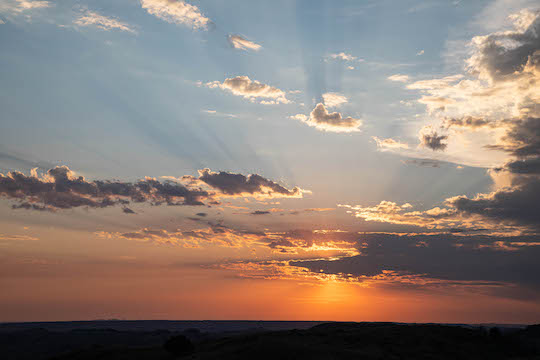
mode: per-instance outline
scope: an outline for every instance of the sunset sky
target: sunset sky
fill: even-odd
[[[540,311],[540,8],[537,0],[433,0],[276,0],[272,1],[208,0],[49,0],[0,0],[0,321],[131,319],[335,320],[476,323],[539,323]]]

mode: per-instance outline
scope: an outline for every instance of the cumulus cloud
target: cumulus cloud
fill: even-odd
[[[232,78],[228,78],[222,82],[217,81],[206,83],[209,88],[218,88],[229,91],[235,95],[243,97],[252,101],[259,99],[261,103],[265,104],[290,103],[287,99],[284,91],[266,84],[263,84],[255,80],[251,80],[248,76],[239,76]]]
[[[167,179],[163,182],[148,177],[135,183],[118,181],[86,180],[83,176],[78,176],[66,166],[59,166],[47,171],[41,178],[34,169],[30,175],[15,171],[0,175],[0,196],[15,201],[13,209],[44,210],[52,211],[82,207],[95,208],[103,208],[118,205],[123,206],[124,213],[135,213],[125,205],[132,203],[148,203],[154,205],[204,205],[204,201],[214,202],[217,197],[238,196],[248,196],[269,198],[280,197],[301,198],[307,191],[296,187],[290,190],[257,174],[247,176],[223,172],[215,173],[207,169],[201,170],[199,179],[187,175],[183,179],[187,184],[180,183],[173,178]]]
[[[76,25],[84,27],[93,26],[107,31],[114,30],[118,30],[128,32],[135,34],[137,33],[130,25],[126,23],[110,17],[107,17],[96,12],[87,10],[87,11],[80,15],[74,22]]]
[[[372,139],[376,142],[377,146],[377,148],[381,150],[392,149],[408,149],[408,144],[389,138],[383,139],[373,136]]]
[[[140,0],[141,6],[149,13],[165,21],[170,23],[186,25],[191,27],[194,29],[207,29],[211,23],[210,19],[203,15],[198,7],[181,0]]]
[[[320,103],[315,106],[309,117],[302,114],[298,114],[290,117],[292,119],[299,120],[310,126],[317,128],[317,130],[341,133],[346,132],[354,132],[359,131],[363,120],[350,117],[343,117],[340,112],[329,113],[324,104]]]
[[[209,169],[199,170],[199,178],[187,176],[182,177],[184,181],[190,181],[198,184],[203,183],[218,191],[222,194],[228,196],[252,196],[266,198],[276,198],[283,197],[300,198],[308,191],[295,187],[292,189],[288,189],[282,186],[257,174],[252,174],[247,176],[239,174],[222,171],[218,172],[214,172]]]
[[[390,76],[386,79],[397,82],[404,82],[404,83],[409,81],[409,77],[408,75],[400,74],[395,74]]]
[[[83,176],[78,176],[66,166],[59,166],[48,171],[43,177],[39,177],[35,171],[29,176],[19,172],[10,172],[5,175],[0,173],[0,196],[15,200],[20,203],[14,207],[39,210],[45,210],[68,209],[80,207],[101,208],[117,205],[124,205],[131,201],[137,203],[147,202],[158,205],[164,203],[171,205],[203,205],[202,200],[209,196],[208,192],[198,189],[189,189],[182,185],[169,182],[162,183],[152,178],[147,178],[135,183],[131,183],[116,181],[87,181]]]
[[[348,98],[342,94],[330,92],[322,95],[324,103],[327,107],[336,107],[348,102]]]
[[[448,136],[444,135],[440,135],[430,126],[426,126],[420,130],[419,134],[420,144],[419,146],[428,148],[435,151],[441,151],[446,150],[447,144],[442,141],[448,140]]]
[[[259,51],[262,47],[258,44],[256,44],[256,43],[246,39],[239,35],[228,35],[228,40],[231,46],[236,49],[243,50],[248,50]]]

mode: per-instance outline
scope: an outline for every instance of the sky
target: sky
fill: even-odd
[[[206,0],[62,0],[0,0],[0,321],[44,321],[104,319],[251,320],[322,320],[470,323],[540,323],[540,56],[540,8],[535,0],[424,1],[420,0],[278,0],[274,1]]]

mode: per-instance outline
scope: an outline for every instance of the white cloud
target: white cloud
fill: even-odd
[[[29,12],[36,10],[48,8],[54,5],[49,1],[43,1],[19,0],[0,0],[0,13],[6,14],[8,16],[14,16],[23,15],[28,16]]]
[[[322,95],[324,102],[324,104],[328,107],[336,107],[348,102],[348,98],[345,96],[338,93],[334,93],[330,92],[331,93],[326,93]]]
[[[124,31],[136,34],[136,31],[132,28],[126,23],[120,21],[114,18],[107,17],[96,12],[92,11],[86,11],[77,18],[74,22],[76,25],[85,27],[90,26],[94,26],[103,30],[109,31],[112,30],[117,30]]]
[[[373,136],[372,138],[376,143],[378,148],[383,151],[389,149],[407,149],[409,148],[408,144],[389,138],[383,139]]]
[[[247,99],[254,101],[258,98],[263,98],[258,101],[262,104],[270,104],[289,103],[289,101],[286,97],[284,91],[266,84],[263,84],[255,80],[251,80],[248,76],[238,76],[234,78],[228,78],[222,83],[217,81],[206,83],[206,86],[213,88],[218,88],[229,91],[238,96],[242,96]]]
[[[357,59],[357,57],[351,55],[343,52],[338,53],[330,54],[329,57],[333,59],[337,59],[345,61],[353,61]]]
[[[246,39],[239,35],[229,35],[228,38],[229,42],[233,48],[241,50],[250,50],[257,51],[261,49],[261,45],[257,44],[256,43]]]
[[[211,22],[211,20],[202,14],[198,7],[187,3],[181,0],[140,0],[141,6],[149,13],[161,19],[170,23],[179,24],[190,26],[194,29],[206,29]]]
[[[357,132],[359,131],[362,124],[362,120],[349,117],[344,118],[339,112],[329,113],[323,103],[318,103],[308,118],[305,114],[299,114],[289,117],[292,119],[301,121],[310,126],[317,128],[318,130],[338,133]]]
[[[424,50],[420,50],[419,53],[418,51],[416,55],[419,56],[423,55],[425,51]]]
[[[390,76],[386,79],[393,81],[398,82],[407,82],[409,81],[409,77],[408,75],[400,74],[395,74]]]

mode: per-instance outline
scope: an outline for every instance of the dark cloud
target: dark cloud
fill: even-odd
[[[540,157],[533,158],[525,159],[520,159],[508,162],[503,166],[494,169],[498,172],[503,171],[507,171],[516,174],[526,175],[529,174],[540,175]]]
[[[79,207],[102,208],[117,205],[124,205],[130,202],[140,203],[145,202],[157,205],[163,204],[172,205],[203,205],[202,201],[211,195],[207,192],[200,189],[190,189],[180,184],[169,182],[160,182],[150,177],[135,183],[115,181],[87,181],[83,176],[76,176],[67,166],[60,166],[49,170],[43,177],[39,178],[35,172],[29,176],[16,171],[0,175],[0,196],[21,202],[15,208],[42,210],[70,209]]]
[[[127,207],[125,207],[122,209],[124,213],[129,214],[136,214],[136,212],[131,209]]]
[[[460,196],[448,199],[446,202],[460,212],[480,215],[488,219],[520,226],[527,226],[540,232],[540,178],[535,177],[533,178],[519,178],[514,181],[513,186],[501,189],[490,194],[484,195],[471,199],[465,196]]]
[[[502,139],[500,144],[489,146],[493,149],[506,151],[517,157],[540,156],[540,118],[536,117],[527,117],[521,120],[514,120],[513,124]]]
[[[521,236],[507,237],[480,235],[461,236],[450,234],[417,234],[405,235],[373,233],[357,235],[356,242],[360,255],[340,259],[303,261],[292,261],[289,265],[306,268],[315,273],[336,274],[350,274],[354,276],[370,277],[383,275],[386,270],[405,275],[413,275],[422,278],[440,279],[446,281],[478,281],[530,286],[540,290],[540,279],[537,275],[540,271],[540,264],[537,260],[540,255],[540,238],[536,236]]]
[[[123,205],[125,213],[135,213],[125,206],[131,203],[148,203],[154,205],[184,205],[197,206],[204,205],[205,200],[208,204],[220,204],[214,197],[221,196],[251,196],[274,197],[302,197],[304,191],[297,187],[290,190],[272,181],[255,174],[247,176],[225,172],[214,173],[208,169],[201,170],[199,179],[189,176],[182,177],[190,183],[186,185],[170,180],[160,181],[149,177],[134,183],[118,181],[106,181],[100,180],[88,181],[83,176],[78,176],[66,166],[58,166],[47,171],[45,175],[40,178],[34,169],[30,176],[16,171],[0,174],[0,196],[17,201],[13,208],[18,209],[47,210],[68,209],[80,207],[101,208],[118,205]],[[200,187],[210,187],[211,190],[204,190]],[[196,216],[205,216],[205,213],[200,213]]]
[[[404,160],[403,163],[426,167],[440,168],[441,162],[436,160],[430,159],[412,159],[408,160]]]
[[[280,185],[257,174],[252,174],[247,176],[240,174],[231,173],[222,171],[218,172],[213,172],[209,169],[199,170],[200,175],[198,179],[213,188],[218,190],[224,194],[233,196],[246,194],[253,195],[257,195],[271,197],[302,197],[303,192],[300,188],[296,187],[290,190]]]
[[[419,133],[420,146],[428,148],[435,151],[444,151],[448,145],[442,141],[448,140],[448,136],[444,135],[439,135],[431,126],[424,127]]]
[[[257,210],[252,212],[251,211],[251,215],[266,215],[272,213],[269,211],[265,211]]]
[[[475,38],[475,44],[477,51],[469,61],[469,68],[471,72],[488,77],[493,81],[501,80],[509,76],[515,76],[516,72],[521,71],[526,64],[535,56],[540,58],[540,54],[536,51],[540,48],[540,10],[522,10],[520,13],[514,14],[511,17],[517,28],[513,31],[496,32],[487,36]],[[512,47],[507,45],[512,43]]]
[[[206,217],[207,215],[207,213],[204,213],[200,212],[202,213],[197,213],[196,216],[202,217]]]

